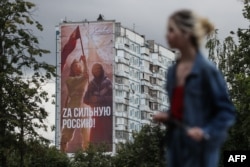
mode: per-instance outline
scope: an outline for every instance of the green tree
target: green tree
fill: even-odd
[[[209,38],[206,46],[209,50],[209,56],[214,60],[216,61],[219,68],[225,76],[226,80],[228,84],[229,90],[230,95],[235,105],[237,112],[237,119],[235,124],[229,132],[229,138],[225,144],[222,150],[249,150],[250,148],[250,90],[250,57],[249,59],[250,51],[250,27],[245,29],[239,28],[235,34],[232,30],[231,35],[224,39],[222,43],[218,40],[217,35],[217,31]],[[243,13],[244,18],[250,21],[250,0],[244,0],[243,3],[244,4]],[[215,56],[216,60],[214,58]]]
[[[163,167],[165,162],[164,161],[163,153],[164,151],[164,141],[165,131],[163,130],[158,126],[152,127],[148,125],[144,125],[139,133],[134,133],[133,137],[134,139],[133,141],[122,144],[122,142],[119,146],[117,153],[114,158],[114,166],[117,167]]]
[[[106,153],[107,148],[105,144],[97,145],[92,145],[92,144],[84,151],[78,151],[74,156],[71,163],[71,167],[111,167],[112,165],[112,159],[111,155]]]
[[[55,75],[55,67],[44,62],[40,62],[36,59],[44,54],[50,53],[49,51],[39,48],[39,42],[37,38],[33,33],[32,26],[41,31],[44,29],[41,24],[33,18],[32,11],[34,10],[35,4],[24,0],[1,0],[0,3],[1,8],[0,13],[0,93],[0,162],[0,166],[6,167],[8,163],[8,159],[7,155],[12,152],[18,152],[17,157],[20,167],[24,167],[24,159],[28,146],[26,141],[32,138],[36,138],[40,140],[47,140],[37,133],[37,128],[47,129],[44,120],[48,114],[41,105],[43,101],[47,102],[49,100],[48,95],[41,87],[46,81]]]
[[[119,143],[116,154],[112,156],[106,152],[106,145],[90,145],[87,150],[77,152],[72,158],[70,167],[165,167],[165,160],[163,156],[164,154],[164,147],[165,149],[164,142],[165,130],[163,130],[158,126],[153,127],[146,124],[139,133],[133,133],[133,141],[129,141],[125,143]]]
[[[63,153],[54,147],[49,147],[49,143],[44,142],[37,140],[32,140],[32,139],[28,141],[25,141],[27,146],[28,144],[29,146],[26,151],[27,153],[24,157],[24,166],[31,167],[69,167],[69,164],[70,160],[65,153]],[[8,162],[7,166],[14,167],[19,167],[19,154],[18,150],[14,149],[13,148],[14,151],[9,154],[8,155]]]
[[[30,154],[27,156],[28,164],[27,166],[38,167],[69,167],[70,163],[70,160],[68,156],[67,158],[67,154],[61,152],[61,151],[54,147],[50,147],[46,144],[42,144],[36,141],[31,143],[33,146],[29,149],[31,149],[30,152],[36,153],[34,154]]]

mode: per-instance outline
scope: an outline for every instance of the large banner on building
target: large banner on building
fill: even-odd
[[[61,100],[60,121],[61,131],[60,146],[61,150],[67,153],[72,153],[78,150],[87,148],[90,143],[95,145],[105,143],[107,146],[107,151],[112,151],[112,117],[113,113],[112,104],[112,86],[113,76],[114,42],[114,22],[94,22],[92,23],[70,24],[65,24],[61,25]]]

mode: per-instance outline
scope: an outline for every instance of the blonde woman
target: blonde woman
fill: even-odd
[[[213,31],[213,26],[208,19],[199,16],[189,10],[181,10],[172,14],[168,22],[166,39],[170,47],[180,50],[181,55],[177,60],[176,64],[170,67],[168,71],[166,88],[170,99],[170,111],[161,113],[154,116],[155,120],[160,122],[169,123],[167,137],[167,162],[169,167],[216,167],[218,164],[220,148],[225,140],[227,135],[227,130],[233,125],[235,118],[235,109],[228,95],[226,84],[220,72],[201,54],[200,49],[201,42],[204,37]]]

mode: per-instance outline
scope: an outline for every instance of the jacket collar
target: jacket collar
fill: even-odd
[[[171,99],[173,91],[174,86],[175,88],[176,82],[176,69],[178,62],[176,63],[170,68],[169,69],[169,78],[168,78],[169,80],[167,81],[169,85],[168,92],[170,99]],[[199,75],[200,72],[202,67],[205,64],[201,62],[205,61],[204,60],[204,59],[203,55],[199,52],[197,52],[194,62],[192,69],[189,75]]]
[[[199,74],[199,72],[201,68],[203,63],[202,63],[204,60],[204,58],[200,51],[199,50],[196,54],[194,62],[192,69],[190,73],[190,75],[195,75]],[[173,75],[172,78],[175,78],[176,66],[177,68],[178,60],[177,62],[174,66],[173,68],[174,68],[172,75]]]
[[[200,52],[199,50],[196,55],[192,69],[190,73],[190,75],[196,75],[200,73],[198,72],[200,72],[203,65],[202,61],[203,62],[204,61],[204,57],[203,56]]]

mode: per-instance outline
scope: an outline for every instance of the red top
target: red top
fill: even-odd
[[[174,118],[178,120],[182,120],[183,114],[183,110],[184,94],[184,87],[182,86],[178,86],[174,88],[173,95],[171,103],[171,112]]]

